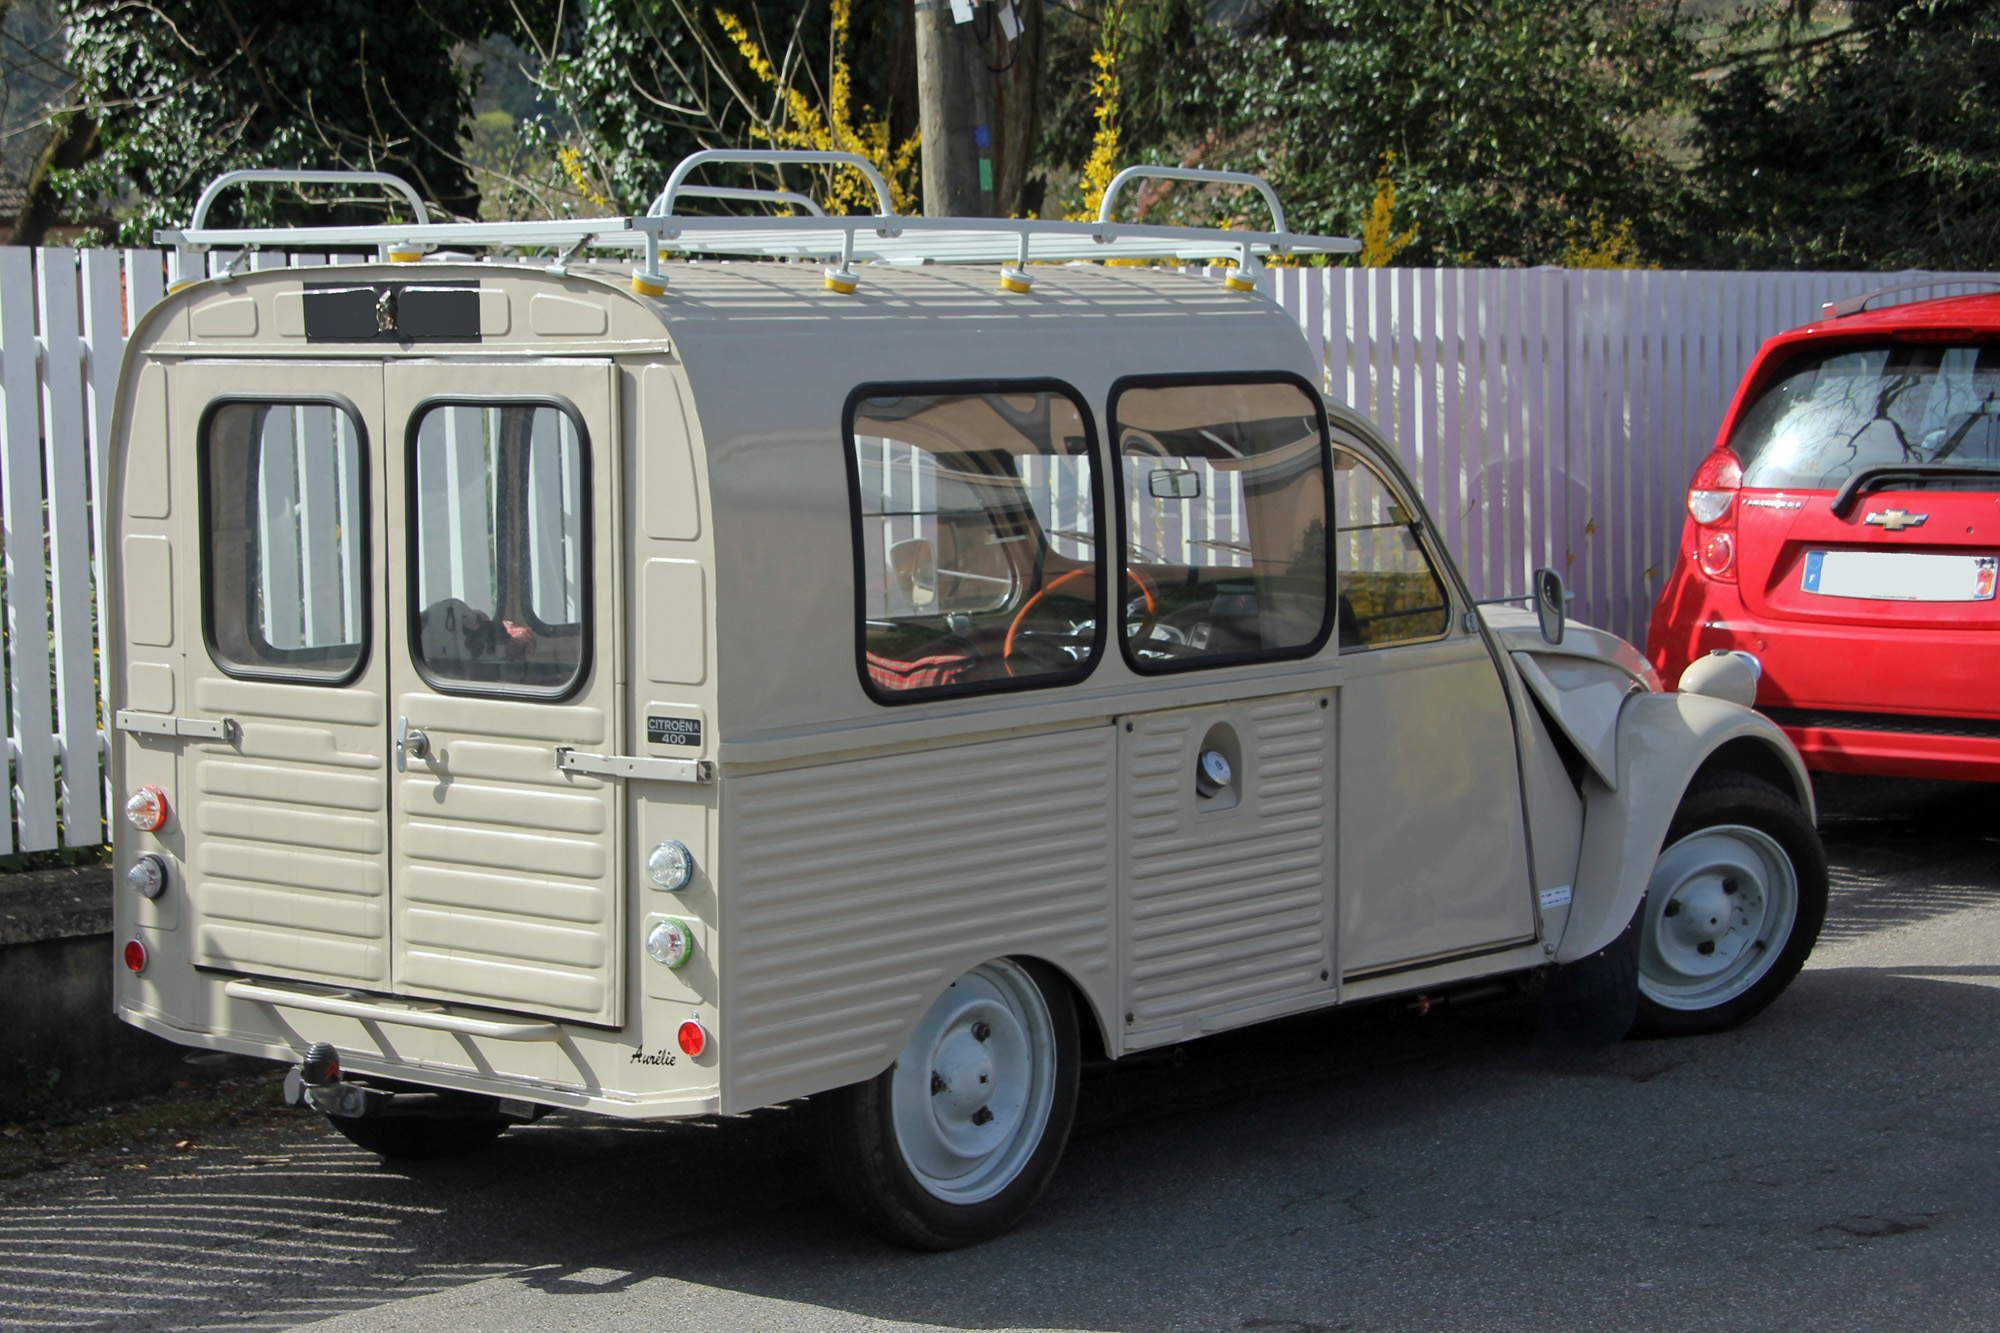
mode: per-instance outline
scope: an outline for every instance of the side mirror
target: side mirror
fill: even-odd
[[[1561,574],[1551,568],[1543,567],[1535,570],[1532,577],[1533,601],[1542,636],[1550,645],[1557,645],[1564,641],[1567,595],[1566,586]]]
[[[1153,498],[1177,500],[1191,500],[1200,498],[1202,491],[1201,477],[1193,470],[1156,467],[1148,473],[1148,491]]]
[[[937,592],[937,567],[935,546],[930,540],[910,539],[893,544],[888,551],[890,564],[898,586],[913,608],[926,608],[935,604]]]

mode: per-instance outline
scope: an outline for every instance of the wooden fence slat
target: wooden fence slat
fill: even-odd
[[[40,322],[44,352],[42,372],[49,541],[51,559],[58,752],[61,759],[62,844],[82,847],[103,841],[91,569],[90,476],[85,409],[82,327],[77,257],[73,249],[49,247],[36,251]]]
[[[13,794],[15,831],[5,850],[46,850],[58,844],[55,804],[55,745],[49,681],[51,662],[45,559],[39,389],[35,323],[33,253],[26,249],[0,246],[0,432],[0,527],[4,528],[10,720],[14,754]]]
[[[86,353],[88,436],[91,512],[93,590],[104,589],[105,521],[112,418],[125,338],[123,326],[124,283],[119,253],[111,250],[85,249],[81,255],[83,337]],[[100,654],[97,687],[100,753],[105,760],[103,768],[108,811],[110,779],[106,725],[111,715],[109,689]]]
[[[125,250],[124,257],[126,300],[125,332],[128,336],[142,317],[165,297],[165,256],[163,252],[151,250]]]

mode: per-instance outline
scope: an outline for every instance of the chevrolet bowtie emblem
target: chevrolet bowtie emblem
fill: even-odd
[[[1869,514],[1863,521],[1867,524],[1879,526],[1890,532],[1896,532],[1904,529],[1923,525],[1928,518],[1928,514],[1913,514],[1900,509],[1892,509]]]

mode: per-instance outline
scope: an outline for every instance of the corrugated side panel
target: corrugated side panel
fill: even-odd
[[[1110,996],[1112,959],[1113,731],[1094,729],[845,762],[802,770],[732,779],[723,787],[726,861],[722,868],[725,1108],[748,1108],[868,1078],[887,1066],[931,999],[964,970],[996,956],[1036,954],[1067,970],[1091,995]]]
[[[1303,996],[1332,993],[1329,976],[1332,911],[1330,710],[1322,707],[1323,692],[1257,702],[1136,717],[1123,745],[1127,810],[1125,841],[1125,1010],[1131,1017],[1127,1040],[1138,1046],[1228,1025],[1229,1014],[1245,1019]],[[1241,803],[1232,810],[1199,811],[1193,776],[1203,738],[1218,721],[1232,727],[1242,748]]]
[[[501,701],[408,697],[404,704],[413,715],[421,705],[436,759],[398,776],[401,839],[396,850],[397,992],[610,1024],[619,1020],[617,786],[555,768],[553,742],[600,745],[609,728],[601,710],[573,707],[533,708]]]
[[[386,989],[389,979],[386,862],[384,699],[377,692],[206,679],[197,683],[196,700],[204,714],[233,716],[241,730],[240,748],[196,744],[190,751],[193,792],[190,900],[194,917],[194,959],[199,965]]]

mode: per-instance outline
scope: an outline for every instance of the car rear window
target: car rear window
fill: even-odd
[[[2000,465],[2000,342],[1977,344],[1901,344],[1842,348],[1799,356],[1784,366],[1739,419],[1728,444],[1744,468],[1743,484],[1750,487],[1834,489],[1861,467],[1909,462]],[[1991,488],[1991,478],[1976,484]]]

